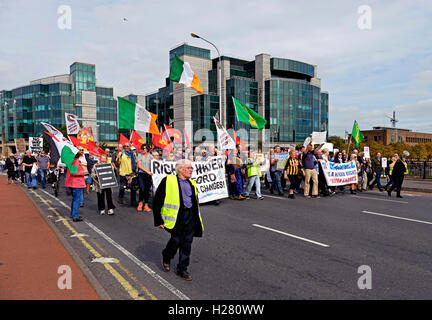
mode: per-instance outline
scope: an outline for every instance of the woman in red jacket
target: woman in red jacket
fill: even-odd
[[[73,160],[72,165],[78,167],[78,170],[76,174],[72,174],[68,169],[66,174],[65,187],[71,188],[72,195],[71,214],[70,216],[74,222],[82,221],[83,220],[81,216],[79,216],[79,210],[81,198],[83,197],[84,188],[86,187],[85,180],[84,175],[85,177],[85,173],[80,163],[79,157],[83,155],[83,149],[80,148],[78,153],[75,155],[75,159]]]

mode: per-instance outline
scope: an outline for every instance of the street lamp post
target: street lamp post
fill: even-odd
[[[195,33],[191,33],[191,35],[193,38],[197,38],[201,39],[206,42],[212,45],[216,50],[218,54],[219,66],[218,70],[219,82],[219,120],[222,125],[222,81],[221,66],[222,68],[221,60],[221,56],[219,51],[217,47],[211,42],[203,38]]]

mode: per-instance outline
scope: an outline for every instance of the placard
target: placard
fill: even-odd
[[[365,160],[366,158],[370,159],[370,152],[369,147],[365,146],[364,149],[364,156]]]
[[[381,160],[382,164],[382,168],[387,168],[387,158],[384,158],[384,156]]]
[[[326,179],[328,186],[340,186],[350,184],[354,184],[358,183],[357,167],[355,161],[340,164],[326,161],[320,161],[323,171],[324,175]]]
[[[280,160],[277,163],[277,169],[280,170],[284,170],[286,161],[288,159],[289,155],[289,153],[280,153],[278,154],[274,153],[274,158]]]
[[[29,137],[29,148],[32,154],[40,154],[43,148],[43,138],[41,137]]]
[[[221,156],[211,158],[207,161],[196,161],[191,163],[194,169],[192,175],[192,179],[196,181],[199,203],[203,203],[228,197],[228,193],[225,175],[225,164]],[[162,180],[167,175],[175,175],[176,173],[175,169],[176,165],[176,161],[169,161],[151,160],[151,171],[153,174],[152,178],[153,184],[153,192],[156,192],[157,188]]]
[[[95,165],[95,168],[98,179],[99,184],[101,189],[105,189],[109,188],[118,187],[117,179],[116,178],[112,164],[108,163],[106,164],[99,164]]]
[[[327,131],[322,131],[324,132],[313,132],[312,135],[312,143],[315,144],[321,144],[326,142]]]
[[[18,153],[25,153],[26,151],[26,143],[24,138],[16,138],[18,139],[14,139],[15,143],[16,151]]]

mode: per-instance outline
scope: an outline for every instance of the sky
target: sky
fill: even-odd
[[[329,134],[343,137],[346,131],[351,132],[353,123],[356,119],[361,130],[370,130],[374,126],[392,126],[386,115],[396,111],[397,127],[432,133],[432,0],[384,0],[380,1],[332,0],[327,1],[309,0],[305,1],[283,0],[251,1],[244,0],[192,1],[149,1],[78,0],[10,1],[0,0],[0,89],[11,89],[28,84],[32,80],[54,75],[69,73],[69,66],[76,61],[96,64],[97,85],[113,87],[115,97],[130,94],[148,94],[163,86],[169,73],[169,50],[179,44],[186,42],[191,45],[211,49],[212,59],[217,57],[216,51],[200,39],[191,38],[190,33],[194,32],[216,44],[222,55],[253,61],[257,54],[266,53],[274,57],[291,59],[317,65],[322,90],[329,92]],[[66,20],[61,5],[70,7],[70,28],[59,28]]]

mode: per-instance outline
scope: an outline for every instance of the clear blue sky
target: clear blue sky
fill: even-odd
[[[206,43],[190,37],[190,32],[196,32],[215,43],[222,54],[252,60],[257,54],[267,53],[272,56],[304,61],[318,66],[318,76],[322,81],[322,89],[329,92],[330,115],[329,134],[343,136],[345,130],[351,131],[353,121],[357,120],[361,129],[365,130],[377,125],[390,126],[389,118],[384,117],[395,109],[399,127],[432,133],[432,2],[427,0],[375,1],[354,1],[346,0],[324,1],[313,0],[303,1],[239,1],[235,0],[203,1],[62,1],[48,0],[40,1],[0,1],[0,89],[9,89],[24,85],[32,80],[52,75],[67,73],[69,65],[75,61],[95,63],[98,84],[114,87],[116,96],[130,93],[147,94],[164,85],[164,80],[168,73],[168,50],[183,41],[196,46],[208,47]],[[72,29],[64,30],[58,29],[58,8],[62,5],[70,5],[72,12]],[[372,29],[360,29],[358,23],[363,15],[357,11],[364,3],[371,8]]]

